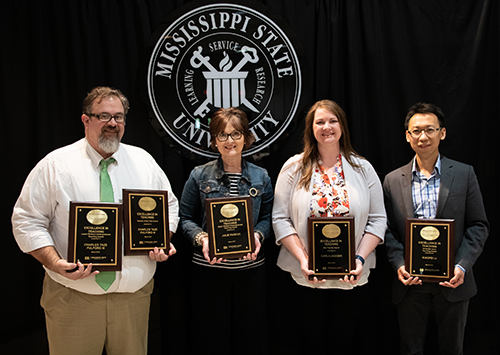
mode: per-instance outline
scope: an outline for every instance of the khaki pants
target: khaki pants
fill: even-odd
[[[147,355],[147,341],[150,298],[154,284],[153,280],[137,292],[133,293],[113,293],[102,295],[91,295],[79,292],[63,286],[52,280],[46,273],[44,283],[41,304],[45,311],[46,323],[50,353],[52,355],[101,355],[105,345],[108,355]]]

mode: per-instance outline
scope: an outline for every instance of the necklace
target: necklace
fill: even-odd
[[[318,163],[321,167],[323,170],[328,171],[335,167],[339,162],[341,158],[341,154],[339,154],[336,158],[336,162],[332,166],[327,168],[327,167],[324,166],[323,160],[320,154],[319,153]]]

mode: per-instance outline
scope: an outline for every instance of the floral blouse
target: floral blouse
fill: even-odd
[[[310,205],[310,217],[334,217],[343,216],[349,213],[349,201],[342,166],[341,155],[339,154],[337,161],[333,169],[333,175],[331,180],[326,171],[320,159],[318,164],[314,170],[312,176],[312,195]]]

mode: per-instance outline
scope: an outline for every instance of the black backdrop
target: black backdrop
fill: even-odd
[[[466,354],[498,354],[498,310],[495,277],[498,246],[497,202],[499,191],[495,175],[498,171],[498,133],[500,9],[497,0],[259,0],[288,23],[302,44],[304,52],[304,105],[298,114],[302,122],[305,109],[318,99],[329,98],[336,100],[347,112],[354,148],[372,163],[382,179],[387,172],[411,160],[412,152],[404,137],[403,121],[408,107],[419,100],[438,104],[447,116],[447,137],[440,147],[444,155],[473,165],[478,176],[492,228],[485,250],[475,267],[480,292],[471,301],[465,342]],[[146,44],[153,32],[168,14],[189,1],[173,0],[37,0],[7,0],[0,7],[0,113],[3,184],[0,223],[3,232],[1,254],[2,280],[0,353],[46,354],[43,312],[39,305],[43,270],[36,261],[19,250],[12,236],[10,220],[13,206],[28,173],[43,156],[54,149],[73,142],[84,135],[80,117],[82,99],[93,86],[106,85],[120,88],[132,101],[124,141],[147,149],[165,170],[178,197],[181,193],[183,184],[194,164],[181,156],[161,140],[149,123],[146,106],[141,100],[138,72]],[[175,235],[173,241],[179,253],[158,268],[152,307],[150,354],[182,354],[195,329],[186,320],[188,313],[200,305],[189,303],[189,245],[181,235]],[[361,343],[353,345],[353,354],[365,344],[381,353],[397,353],[398,335],[395,307],[390,303],[390,280],[393,274],[380,247],[377,267],[368,283],[374,292],[364,322],[355,329]],[[301,124],[283,148],[258,164],[268,169],[274,182],[284,160],[301,150]],[[277,247],[270,242],[265,246],[269,286],[269,306],[273,311],[275,281],[287,276],[275,266]],[[279,343],[285,341],[276,329],[271,329],[273,353],[279,353]],[[432,329],[428,341],[430,349],[437,345]],[[269,311],[272,318],[279,319],[279,315]]]

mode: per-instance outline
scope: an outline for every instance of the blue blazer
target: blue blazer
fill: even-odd
[[[443,294],[448,301],[454,302],[468,299],[478,293],[472,268],[482,251],[489,232],[489,227],[478,182],[472,166],[461,163],[441,156],[441,178],[436,215],[436,219],[455,219],[455,264],[459,264],[466,270],[464,283],[455,289],[445,287],[441,287]],[[393,268],[397,271],[404,263],[404,258],[406,227],[406,218],[414,218],[411,184],[412,178],[412,162],[393,171],[386,176],[383,185],[385,204],[388,221],[388,226],[385,237],[388,260]],[[399,303],[410,286],[406,286],[398,280],[396,274],[396,279],[393,284],[393,303]]]

